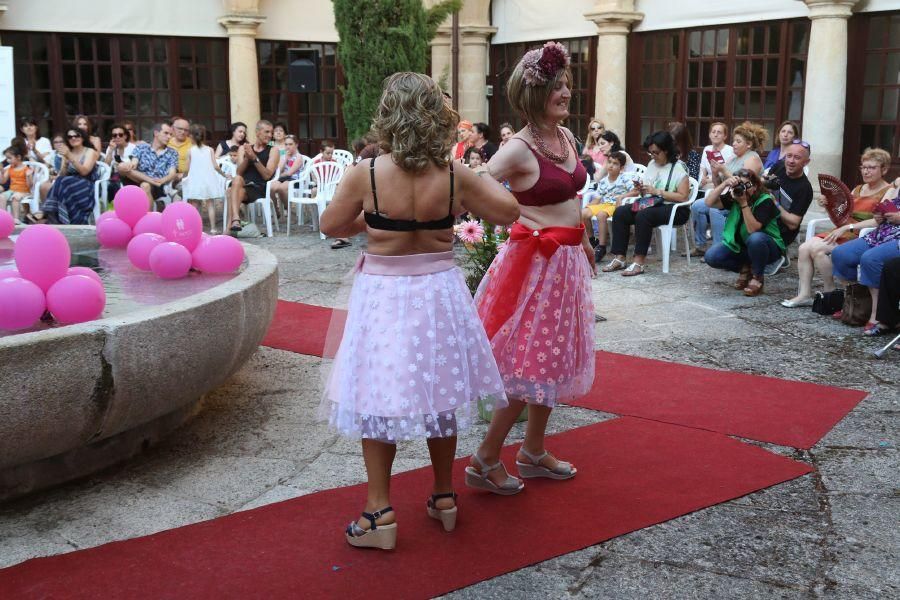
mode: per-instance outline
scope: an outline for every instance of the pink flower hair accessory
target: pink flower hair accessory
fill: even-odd
[[[542,48],[529,51],[525,54],[522,60],[525,84],[529,86],[542,86],[555,77],[557,73],[570,65],[570,55],[561,43],[551,41],[546,43]]]

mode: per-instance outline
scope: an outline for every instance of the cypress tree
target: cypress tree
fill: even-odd
[[[333,0],[336,27],[339,35],[337,51],[346,79],[346,86],[342,88],[344,121],[350,138],[359,137],[368,131],[381,94],[383,80],[391,74],[403,71],[424,72],[428,62],[429,44],[436,34],[438,28],[447,16],[461,8],[462,0],[445,0],[426,10],[421,0]]]

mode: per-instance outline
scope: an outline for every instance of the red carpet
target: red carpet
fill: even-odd
[[[576,406],[714,431],[760,441],[800,448],[810,448],[829,431],[868,394],[861,391],[711,369],[606,352],[597,352],[597,376],[591,393],[570,403]]]
[[[329,324],[332,317],[333,309],[314,305],[278,300],[275,315],[264,339],[262,345],[274,348],[292,351],[301,354],[316,356],[323,356]]]
[[[393,483],[394,504],[400,525],[398,549],[392,553],[351,549],[343,540],[340,528],[358,513],[365,496],[364,486],[334,489],[156,534],[53,557],[34,559],[0,572],[0,596],[7,598],[207,598],[217,597],[390,598],[423,598],[438,595],[761,489],[809,473],[810,467],[719,434],[638,419],[622,418],[548,437],[548,448],[574,462],[582,473],[569,482],[529,481],[523,494],[506,498],[467,490],[461,485],[463,460],[456,467],[460,509],[458,529],[449,535],[424,514],[424,500],[430,488],[430,468],[398,474]],[[512,460],[513,448],[506,448],[507,465]]]
[[[760,441],[801,448],[810,448],[834,426],[868,394],[861,391],[710,369],[607,352],[597,352],[597,376],[591,394],[572,403],[576,406],[714,431]],[[321,357],[332,309],[280,300],[275,317],[263,345]]]

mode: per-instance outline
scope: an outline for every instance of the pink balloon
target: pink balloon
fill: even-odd
[[[0,279],[11,278],[20,278],[22,277],[18,270],[13,268],[5,268],[0,270]]]
[[[183,246],[175,242],[165,242],[157,245],[150,251],[149,262],[152,272],[162,279],[176,279],[181,278],[187,275],[191,267],[192,259],[190,252]]]
[[[58,322],[65,324],[80,323],[96,319],[102,314],[106,301],[105,291],[102,285],[91,278],[83,275],[71,275],[63,278],[56,282],[49,290],[46,297],[47,307]]]
[[[165,208],[162,214],[163,235],[171,242],[176,242],[182,245],[191,253],[200,242],[202,232],[202,219],[197,209],[188,202],[174,202]]]
[[[23,278],[27,279],[35,283],[45,292],[58,280],[66,275],[70,262],[71,254],[68,242],[63,234],[55,228],[48,225],[39,224],[27,227],[18,237],[14,250],[14,254],[16,265]]]
[[[13,217],[9,213],[5,211],[0,211],[0,239],[4,239],[8,237],[12,234],[15,228],[15,223]]]
[[[154,212],[149,212],[140,219],[133,229],[134,236],[144,233],[153,233],[163,235],[162,217],[162,213]]]
[[[111,218],[118,218],[114,210],[112,211],[108,211],[101,214],[96,223],[97,224]]]
[[[231,236],[223,235],[216,235],[203,240],[193,253],[193,265],[197,270],[207,273],[228,273],[233,272],[239,268],[244,258],[244,249],[241,243]]]
[[[147,196],[139,186],[128,185],[121,188],[116,194],[113,202],[116,215],[130,227],[134,227],[144,215],[148,214],[149,206],[149,201]]]
[[[151,269],[149,256],[152,250],[158,245],[166,242],[166,239],[161,235],[153,233],[143,233],[135,236],[128,244],[127,249],[127,256],[133,266],[144,271],[150,271]]]
[[[132,231],[130,226],[124,221],[118,218],[113,217],[105,220],[97,224],[96,229],[96,236],[101,246],[112,248],[121,248],[126,247],[132,236]]]
[[[81,275],[86,276],[92,279],[98,283],[102,286],[103,282],[99,275],[97,272],[87,267],[78,266],[74,267],[70,267],[67,272],[67,276],[77,275]]]
[[[0,279],[0,329],[9,330],[16,330],[31,327],[40,319],[46,308],[44,293],[35,283],[22,278],[9,278]]]

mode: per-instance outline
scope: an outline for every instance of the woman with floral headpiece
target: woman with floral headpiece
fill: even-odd
[[[507,94],[511,105],[528,123],[508,141],[486,165],[482,173],[508,183],[519,204],[521,216],[478,289],[475,300],[491,344],[510,405],[494,411],[487,435],[465,471],[468,486],[503,495],[516,494],[524,488],[523,481],[509,475],[500,460],[500,451],[511,427],[527,404],[529,414],[525,440],[515,459],[521,478],[543,477],[560,480],[574,477],[575,467],[552,456],[544,447],[545,431],[553,406],[584,394],[590,389],[594,376],[594,317],[590,283],[595,261],[581,218],[577,193],[584,185],[587,177],[571,132],[558,124],[569,116],[571,78],[568,53],[560,43],[549,42],[541,48],[527,52],[515,68],[507,84]]]

